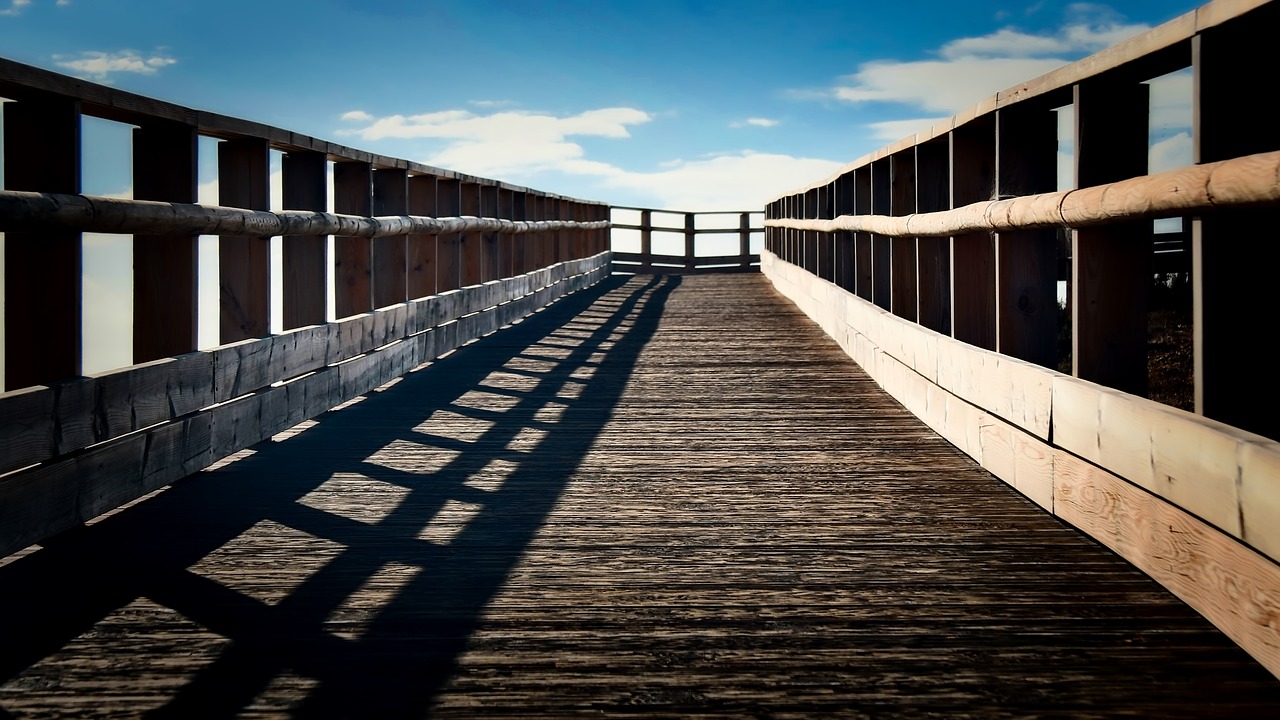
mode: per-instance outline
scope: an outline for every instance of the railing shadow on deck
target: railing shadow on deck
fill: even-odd
[[[158,670],[129,656],[127,629],[96,668],[66,667],[57,657],[61,647],[115,632],[105,620],[144,606],[182,623],[190,621],[222,638],[203,645],[175,631],[174,653],[203,655],[196,670],[151,712],[156,717],[231,715],[253,704],[281,677],[298,680],[306,698],[294,710],[302,715],[391,716],[422,713],[449,677],[486,605],[504,585],[620,398],[638,355],[655,331],[665,301],[679,277],[611,278],[400,380],[393,392],[376,392],[341,410],[323,415],[312,426],[281,442],[261,443],[250,456],[194,477],[88,527],[56,537],[41,549],[0,568],[0,587],[23,589],[0,594],[0,684],[110,682]],[[254,563],[236,570],[228,562],[255,552]],[[610,372],[592,376],[605,358]],[[67,694],[85,697],[85,684]]]

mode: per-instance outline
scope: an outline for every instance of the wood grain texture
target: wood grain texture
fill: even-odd
[[[0,567],[0,581],[25,591],[0,596],[6,643],[0,650],[1,708],[16,716],[74,711],[267,716],[302,714],[459,717],[814,716],[848,715],[973,717],[1266,715],[1280,699],[1280,685],[1207,623],[1126,563],[1058,523],[922,426],[756,276],[614,280],[588,297],[568,298],[520,325],[467,347],[395,385],[86,529],[57,547]]]

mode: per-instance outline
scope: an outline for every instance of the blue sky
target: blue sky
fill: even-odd
[[[305,3],[226,0],[215,4],[126,0],[0,0],[0,56],[193,107],[262,122],[376,152],[610,204],[687,210],[756,209],[781,193],[828,176],[843,164],[962,110],[982,98],[1192,10],[1192,0],[1124,0],[1107,4],[974,0],[966,3],[809,0],[802,4],[778,0],[617,2],[461,0],[315,0]],[[128,237],[85,235],[84,367],[88,373],[130,364],[131,260]],[[90,118],[83,127],[84,193],[130,196],[128,127]],[[1152,170],[1190,164],[1189,74],[1153,85]],[[216,243],[208,237],[201,252],[201,347],[216,345]],[[201,144],[201,201],[216,203],[215,140]],[[1069,146],[1062,144],[1062,183],[1070,184]]]
[[[1054,2],[806,2],[747,0],[736,2],[561,2],[317,0],[305,3],[226,0],[217,4],[120,0],[0,0],[0,55],[179,103],[268,123],[365,149],[585,198],[624,204],[698,209],[755,207],[784,190],[822,177],[839,165],[904,136],[929,119],[949,116],[979,98],[1195,8],[1186,0],[1093,4]]]

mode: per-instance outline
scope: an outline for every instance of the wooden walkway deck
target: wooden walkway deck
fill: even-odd
[[[758,275],[615,279],[579,294],[369,396],[0,568],[0,717],[194,716],[441,717],[711,716],[768,717],[1280,716],[1280,684],[1193,612],[1113,555],[1053,519],[982,470],[900,408]]]

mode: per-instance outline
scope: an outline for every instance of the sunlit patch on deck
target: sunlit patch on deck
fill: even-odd
[[[335,475],[297,501],[302,505],[367,524],[379,523],[398,508],[412,490],[395,484],[358,475]]]
[[[439,545],[450,545],[471,521],[483,509],[483,505],[476,503],[470,503],[449,499],[423,530],[418,534],[418,538]]]
[[[366,462],[386,468],[419,475],[438,472],[451,463],[462,453],[458,450],[444,448],[425,442],[395,439],[367,458]]]
[[[493,459],[479,470],[472,473],[465,482],[466,486],[486,492],[496,492],[501,489],[507,478],[519,468],[518,464],[509,460]]]
[[[447,410],[436,410],[426,421],[414,427],[414,431],[423,434],[466,442],[475,442],[495,425],[495,422],[471,417]]]
[[[265,604],[273,605],[289,595],[300,585],[344,550],[343,545],[270,520],[262,520],[189,567],[190,571]]]
[[[346,598],[326,619],[325,626],[329,633],[345,639],[356,640],[364,634],[389,602],[394,601],[404,587],[422,572],[421,568],[397,562],[388,562],[370,576],[360,588]]]

